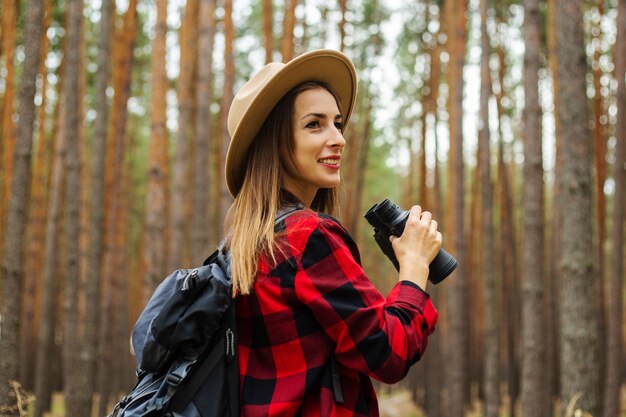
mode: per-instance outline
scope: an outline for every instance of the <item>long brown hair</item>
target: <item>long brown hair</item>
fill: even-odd
[[[282,162],[280,158],[280,148],[286,146],[288,155],[293,159],[294,145],[293,115],[295,102],[298,95],[305,91],[320,88],[325,89],[333,95],[341,113],[340,101],[337,94],[332,87],[320,82],[306,82],[294,88],[282,98],[269,115],[253,142],[249,152],[243,184],[229,211],[226,221],[226,245],[231,255],[231,274],[233,286],[233,295],[250,293],[257,273],[257,266],[260,256],[267,256],[269,260],[276,261],[276,251],[274,227],[275,216],[281,205]],[[338,207],[338,196],[335,188],[323,188],[318,191],[311,204],[310,209],[334,215]]]

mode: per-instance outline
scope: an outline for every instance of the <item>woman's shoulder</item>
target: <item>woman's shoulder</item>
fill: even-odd
[[[295,212],[285,219],[281,228],[283,231],[283,236],[286,236],[292,248],[301,253],[305,250],[306,246],[318,241],[331,242],[335,245],[339,243],[351,246],[355,244],[348,232],[337,218],[327,214],[318,212],[308,209],[304,209]]]
[[[280,229],[285,229],[289,232],[311,233],[317,230],[325,232],[340,231],[343,233],[347,233],[347,232],[338,219],[330,215],[309,209],[302,209],[296,211],[287,217],[284,221],[284,225],[281,225]]]

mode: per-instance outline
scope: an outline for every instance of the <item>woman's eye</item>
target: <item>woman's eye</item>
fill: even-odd
[[[319,121],[310,121],[306,126],[306,128],[314,129],[319,127],[320,126]]]
[[[344,123],[342,122],[335,122],[335,126],[338,130],[343,132],[344,127]]]

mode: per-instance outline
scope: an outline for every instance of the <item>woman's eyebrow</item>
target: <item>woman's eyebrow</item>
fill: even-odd
[[[310,116],[313,116],[318,118],[325,119],[327,118],[327,115],[322,113],[309,113],[301,118],[301,120],[302,120]],[[341,114],[337,114],[334,118],[335,120],[337,119],[341,119],[343,118]]]

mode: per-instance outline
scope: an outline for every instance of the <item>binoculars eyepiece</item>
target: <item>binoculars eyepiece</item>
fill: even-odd
[[[399,270],[399,265],[389,239],[390,235],[401,236],[404,230],[409,213],[393,203],[388,198],[382,202],[376,204],[368,210],[364,216],[374,229],[374,237],[377,243],[385,255],[390,259],[397,270]],[[429,265],[429,271],[428,280],[434,284],[437,284],[446,278],[449,274],[455,270],[458,265],[457,260],[442,248]]]

